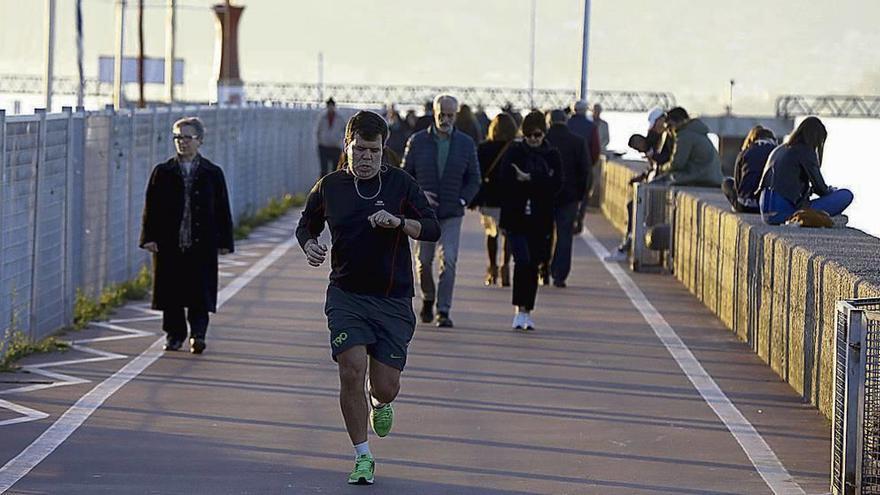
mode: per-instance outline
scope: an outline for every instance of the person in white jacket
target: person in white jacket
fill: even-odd
[[[318,149],[320,168],[320,178],[335,170],[342,154],[342,146],[346,123],[336,111],[336,104],[332,97],[326,101],[326,110],[322,112],[319,119],[316,133],[318,145]]]

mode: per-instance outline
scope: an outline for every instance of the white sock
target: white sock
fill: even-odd
[[[388,403],[383,403],[379,402],[376,398],[371,395],[370,394],[370,399],[372,407],[375,408],[380,408],[386,405]]]
[[[370,452],[368,441],[358,444],[354,445],[356,453],[356,457],[364,454],[368,455],[372,457],[371,450]]]

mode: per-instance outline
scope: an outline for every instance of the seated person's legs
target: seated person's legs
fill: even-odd
[[[796,207],[780,195],[770,190],[765,189],[761,193],[759,204],[763,222],[772,225],[778,225],[782,224],[796,211]]]
[[[825,211],[831,216],[839,215],[850,205],[854,198],[852,192],[847,189],[837,189],[827,195],[810,202],[810,207],[814,209]]]

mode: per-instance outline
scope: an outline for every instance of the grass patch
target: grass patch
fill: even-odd
[[[81,290],[77,290],[75,303],[73,328],[77,330],[84,328],[90,322],[94,320],[106,319],[112,309],[120,306],[128,300],[140,300],[146,297],[151,287],[151,272],[145,265],[135,278],[124,283],[112,285],[104,289],[97,299],[88,298]]]
[[[5,333],[6,349],[4,354],[0,360],[0,372],[6,372],[15,370],[16,368],[13,363],[26,356],[37,353],[47,353],[57,351],[66,351],[69,347],[67,344],[60,341],[55,337],[49,337],[37,342],[32,342],[30,338],[21,331],[13,328],[8,328]]]
[[[305,195],[301,193],[294,194],[296,195],[286,194],[279,200],[272,197],[265,207],[259,210],[253,215],[240,217],[237,225],[234,230],[234,238],[237,240],[245,239],[249,236],[253,229],[259,226],[270,222],[278,218],[288,211],[292,207],[305,205]]]

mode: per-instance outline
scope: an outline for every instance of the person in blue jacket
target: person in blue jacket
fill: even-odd
[[[791,135],[786,143],[777,147],[768,158],[759,187],[760,191],[759,207],[764,222],[773,225],[782,224],[799,209],[809,208],[823,211],[832,216],[840,215],[853,200],[853,195],[849,190],[830,187],[825,182],[820,169],[822,164],[824,147],[828,132],[819,118],[810,116],[804,119]],[[814,194],[820,197],[811,199]]]

